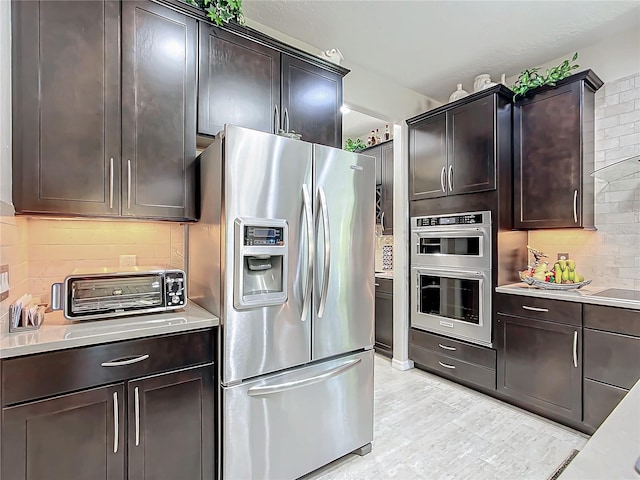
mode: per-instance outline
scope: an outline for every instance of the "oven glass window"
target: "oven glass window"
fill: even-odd
[[[426,237],[420,238],[419,249],[419,254],[440,254],[455,255],[476,256],[480,256],[480,237]]]
[[[479,280],[462,279],[428,275],[419,275],[419,312],[425,314],[437,315],[474,324],[479,324],[480,314],[480,297],[481,293]]]

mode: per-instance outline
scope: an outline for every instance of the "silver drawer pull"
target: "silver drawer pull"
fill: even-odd
[[[523,309],[538,312],[548,312],[549,310],[545,308],[532,307],[523,305],[522,307]]]
[[[378,287],[381,285],[377,283],[373,284],[377,287]]]
[[[118,401],[118,397],[117,392],[113,392],[113,404],[114,426],[114,438],[113,453],[118,453],[119,426],[119,420]]]
[[[454,369],[456,368],[455,366],[446,364],[439,361],[438,363],[443,367],[450,369]]]
[[[113,367],[129,365],[143,361],[149,358],[148,354],[137,357],[124,360],[114,360],[106,362],[101,363],[101,366],[106,367]]]
[[[452,351],[456,351],[456,348],[454,347],[447,346],[439,343],[438,345],[443,349]]]

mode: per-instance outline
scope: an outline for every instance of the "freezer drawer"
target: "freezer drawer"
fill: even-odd
[[[295,479],[371,442],[373,438],[373,351],[369,350],[235,386],[222,389],[223,414],[222,479]]]

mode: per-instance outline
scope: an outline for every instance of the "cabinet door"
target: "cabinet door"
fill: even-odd
[[[376,291],[375,298],[375,349],[387,355],[392,355],[393,335],[393,295]]]
[[[122,189],[123,215],[178,220],[195,218],[193,163],[196,145],[196,20],[149,1],[127,1],[122,3],[122,37],[123,55],[122,64],[123,82]]]
[[[581,226],[582,143],[581,130],[581,106],[580,81],[553,89],[525,99],[514,107],[514,227],[519,228],[543,228],[574,227]]]
[[[92,479],[120,480],[125,478],[124,457],[125,435],[124,384],[120,384],[88,390],[3,409],[1,478],[5,480]]]
[[[382,182],[381,203],[382,217],[381,221],[383,228],[383,234],[388,235],[393,234],[393,142],[384,144],[381,148],[382,166]]]
[[[582,328],[507,315],[499,313],[497,323],[498,368],[497,383],[498,390],[520,402],[530,405],[546,413],[581,422],[582,408]]]
[[[301,60],[282,54],[282,100],[281,123],[284,129],[301,134],[304,141],[342,148],[342,116],[340,110],[342,103],[342,76]]]
[[[495,155],[496,149],[494,130],[495,126],[495,96],[491,95],[454,109],[447,113],[448,147],[447,151],[448,155],[447,179],[449,194],[460,194],[491,190],[495,189],[496,181]]]
[[[280,111],[280,52],[268,47],[210,25],[200,22],[198,109],[198,132],[202,134],[215,135],[227,124],[245,127],[270,133],[277,133]]]
[[[13,108],[13,197],[16,211],[22,213],[38,212],[84,215],[118,215],[120,211],[119,195],[120,175],[120,66],[119,33],[120,2],[114,1],[69,1],[12,2]]]
[[[214,478],[214,460],[216,453],[214,442],[214,414],[213,367],[210,365],[202,367],[149,377],[128,383],[128,446],[128,480],[155,479],[153,480],[201,480]]]
[[[410,200],[415,200],[445,196],[447,192],[446,185],[447,163],[446,122],[446,114],[442,113],[414,125],[410,126],[409,137],[409,186]]]

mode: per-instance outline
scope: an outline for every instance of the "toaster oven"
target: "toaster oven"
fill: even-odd
[[[54,283],[51,288],[51,304],[53,310],[63,310],[64,316],[70,320],[87,320],[148,313],[154,313],[184,308],[187,302],[186,277],[183,270],[157,267],[129,267],[120,269],[104,268],[98,272],[77,269],[61,283]]]

